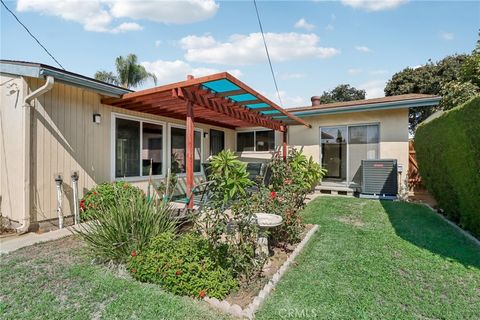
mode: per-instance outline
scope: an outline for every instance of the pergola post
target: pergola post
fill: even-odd
[[[187,99],[186,104],[186,185],[187,197],[191,200],[188,204],[188,208],[193,208],[193,199],[192,190],[194,186],[194,116],[193,103]]]
[[[282,146],[283,160],[286,161],[287,157],[287,127],[283,127],[282,135],[283,137]]]

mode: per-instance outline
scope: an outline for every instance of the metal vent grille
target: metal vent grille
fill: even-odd
[[[366,194],[396,196],[398,191],[397,170],[397,160],[362,160],[362,193]]]

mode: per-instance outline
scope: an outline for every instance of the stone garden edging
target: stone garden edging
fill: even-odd
[[[238,304],[231,304],[225,300],[221,301],[215,298],[204,297],[204,300],[213,307],[231,315],[241,318],[254,319],[255,314],[287,270],[290,265],[301,251],[309,240],[317,230],[319,226],[315,224],[307,233],[301,242],[296,247],[287,259],[272,277],[248,306],[243,309]]]

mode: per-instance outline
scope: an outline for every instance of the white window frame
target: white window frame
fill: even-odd
[[[187,130],[185,125],[178,124],[168,123],[168,129],[167,150],[167,158],[168,164],[167,168],[170,169],[171,167],[171,128],[178,128]],[[194,131],[200,132],[200,139],[201,143],[200,150],[201,148],[200,155],[200,172],[194,172],[195,177],[196,176],[202,176],[203,174],[203,168],[202,164],[204,161],[204,134],[203,136],[204,130],[201,128],[194,128]],[[179,177],[186,177],[186,173],[177,173],[176,175]]]
[[[253,129],[251,130],[240,130],[236,131],[235,136],[235,149],[237,153],[251,153],[264,154],[268,154],[275,151],[277,147],[276,131],[271,129]],[[274,137],[274,145],[273,150],[263,151],[257,151],[256,148],[257,144],[256,137],[256,132],[258,132],[259,131],[273,131]],[[254,150],[252,151],[242,151],[238,150],[238,133],[249,133],[251,132],[255,133],[254,134]]]
[[[152,175],[152,178],[158,179],[162,179],[165,177],[165,173],[167,169],[166,160],[166,153],[167,149],[166,145],[167,137],[167,126],[166,122],[149,119],[135,116],[127,115],[119,113],[112,113],[111,120],[111,176],[113,181],[127,181],[131,182],[148,180],[149,176],[142,175],[143,171],[142,155],[143,141],[143,123],[158,125],[162,127],[162,144],[163,148],[162,153],[162,175]],[[116,119],[120,119],[136,121],[140,122],[140,155],[139,159],[140,163],[140,169],[139,176],[127,177],[116,177],[115,173],[116,165]]]

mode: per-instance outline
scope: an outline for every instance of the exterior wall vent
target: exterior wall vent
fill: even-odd
[[[361,197],[371,197],[385,199],[392,199],[396,198],[398,191],[398,177],[397,160],[393,159],[382,159],[378,160],[362,160],[362,186]]]

